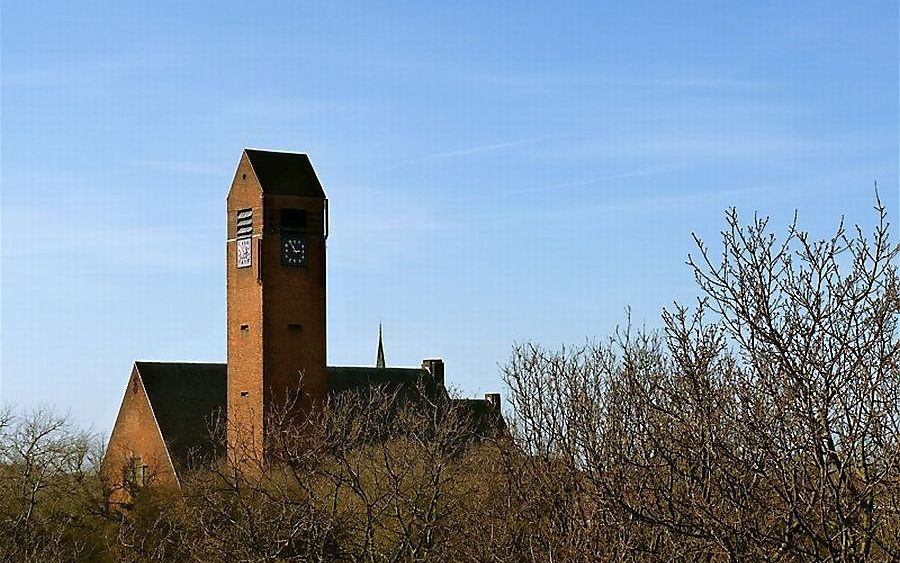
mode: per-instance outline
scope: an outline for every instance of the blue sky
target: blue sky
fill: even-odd
[[[51,404],[103,432],[110,430],[134,359],[225,361],[225,196],[243,146],[308,152],[329,195],[332,227],[328,250],[329,363],[374,364],[378,321],[383,321],[388,364],[417,365],[426,355],[445,358],[448,380],[467,396],[501,388],[498,371],[514,341],[534,340],[553,347],[606,335],[624,320],[627,306],[636,322],[658,327],[660,308],[697,295],[684,262],[695,232],[715,246],[727,206],[769,215],[782,226],[798,208],[801,222],[815,234],[826,235],[841,218],[871,226],[874,181],[895,218],[898,213],[898,15],[896,2],[647,2],[587,3],[461,2],[324,3],[292,2],[9,2],[2,7],[2,346],[0,399],[19,406]]]

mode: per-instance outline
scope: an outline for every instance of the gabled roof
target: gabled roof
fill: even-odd
[[[506,428],[505,422],[499,408],[488,399],[455,399],[450,397],[442,384],[436,381],[426,369],[414,368],[346,367],[328,366],[327,371],[329,397],[338,398],[346,394],[368,397],[374,387],[390,395],[405,401],[426,401],[443,409],[448,407],[460,418],[459,422],[466,425],[475,435],[481,438],[489,437]]]
[[[320,182],[307,155],[302,153],[295,153],[271,151],[255,149],[244,149],[264,194],[289,195],[308,197],[325,198],[325,194]]]
[[[223,363],[135,362],[135,368],[139,374],[171,460],[179,467],[186,466],[196,456],[206,457],[223,453],[213,441],[209,432],[211,422],[225,416],[227,400],[227,365]],[[349,392],[367,395],[375,386],[389,393],[395,393],[407,399],[422,398],[421,391],[431,400],[448,397],[442,384],[438,383],[427,370],[419,368],[393,368],[328,366],[327,371],[328,394],[333,397]],[[486,400],[452,400],[472,421],[476,430],[485,434],[492,428],[503,427],[502,417]]]
[[[389,391],[395,391],[403,387],[414,388],[423,382],[423,378],[427,376],[427,372],[419,368],[396,368],[328,366],[327,375],[328,392],[333,394],[356,389],[364,389],[372,385],[384,386]]]
[[[173,462],[181,464],[187,463],[193,455],[205,456],[217,453],[209,432],[211,423],[216,417],[224,416],[226,404],[227,375],[225,363],[182,363],[136,362],[135,367],[140,375],[159,428]]]

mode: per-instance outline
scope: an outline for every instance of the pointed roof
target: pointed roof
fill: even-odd
[[[376,368],[380,368],[382,369],[386,368],[385,356],[383,348],[382,327],[381,323],[379,323],[379,333],[377,353],[376,364]]]
[[[263,192],[271,194],[322,198],[326,197],[322,186],[307,155],[303,153],[296,153],[264,150],[247,148],[244,151],[247,156]]]

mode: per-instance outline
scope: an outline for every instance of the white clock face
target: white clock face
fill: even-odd
[[[237,239],[237,268],[243,268],[250,267],[252,262],[252,256],[251,239],[249,238]]]

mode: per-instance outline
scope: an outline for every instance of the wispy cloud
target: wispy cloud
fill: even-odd
[[[124,269],[190,272],[205,271],[219,262],[210,258],[209,248],[219,243],[214,229],[208,224],[172,225],[136,224],[125,219],[117,220],[109,219],[122,214],[108,208],[98,215],[97,208],[86,203],[70,205],[48,203],[43,206],[10,206],[4,209],[4,238],[0,257],[4,262],[17,261],[28,264],[31,271],[37,271],[46,264],[64,262],[72,264],[92,264],[91,268],[98,268],[102,265],[114,269]]]
[[[510,74],[493,72],[477,73],[469,73],[461,72],[461,76],[453,73],[453,78],[461,79],[474,84],[487,84],[525,94],[544,91],[594,90],[664,93],[668,95],[681,95],[693,93],[738,93],[759,92],[769,90],[773,85],[763,81],[734,78],[729,76],[675,75],[668,74],[653,76],[632,77],[611,74],[607,76],[586,76],[582,74],[570,74],[555,72]]]
[[[75,62],[53,66],[5,69],[3,73],[4,87],[21,87],[25,88],[44,87],[69,87],[95,85],[100,82],[104,83],[140,69],[146,66],[145,61],[136,58],[132,60],[126,59],[107,61],[93,61]]]
[[[235,115],[258,118],[263,117],[271,117],[279,119],[313,117],[319,116],[326,117],[332,117],[338,113],[345,115],[356,110],[359,106],[351,101],[330,99],[326,100],[311,98],[258,98],[229,101],[222,108],[223,112]]]
[[[385,168],[385,170],[391,170],[413,164],[445,160],[468,157],[498,151],[502,151],[509,148],[520,147],[546,140],[550,138],[549,136],[542,136],[540,137],[530,137],[507,141],[497,142],[443,151],[434,152],[417,157],[397,161]]]
[[[456,157],[465,156],[491,151],[513,147],[521,146],[539,140],[532,138],[527,138],[518,140],[482,145],[443,152],[439,152],[424,156],[419,160],[428,160],[452,158]]]
[[[507,194],[518,194],[535,193],[547,191],[552,191],[598,184],[611,180],[649,176],[663,172],[659,170],[645,170],[608,175],[581,180],[546,185],[509,192]]]
[[[229,174],[228,169],[220,166],[199,164],[195,163],[175,161],[144,159],[126,161],[126,164],[132,166],[149,170],[179,174],[214,176],[220,176]]]
[[[329,243],[330,263],[340,268],[363,269],[388,266],[396,257],[395,252],[400,248],[406,247],[422,236],[440,230],[445,222],[443,216],[433,204],[420,198],[410,197],[408,192],[380,188],[369,185],[348,185],[330,199],[330,233]]]
[[[644,221],[650,211],[713,207],[718,211],[734,203],[737,197],[752,193],[757,196],[775,191],[777,187],[767,186],[749,186],[744,188],[711,190],[675,193],[633,193],[625,191],[618,191],[603,198],[586,201],[581,199],[550,205],[537,209],[530,207],[516,211],[509,211],[501,217],[491,213],[489,221],[493,228],[511,232],[523,226],[541,224],[548,227],[552,225],[558,226],[585,225],[585,219],[595,220],[599,217],[618,216],[616,217],[638,216]],[[482,224],[487,221],[484,217],[471,215],[467,219],[474,224]]]

